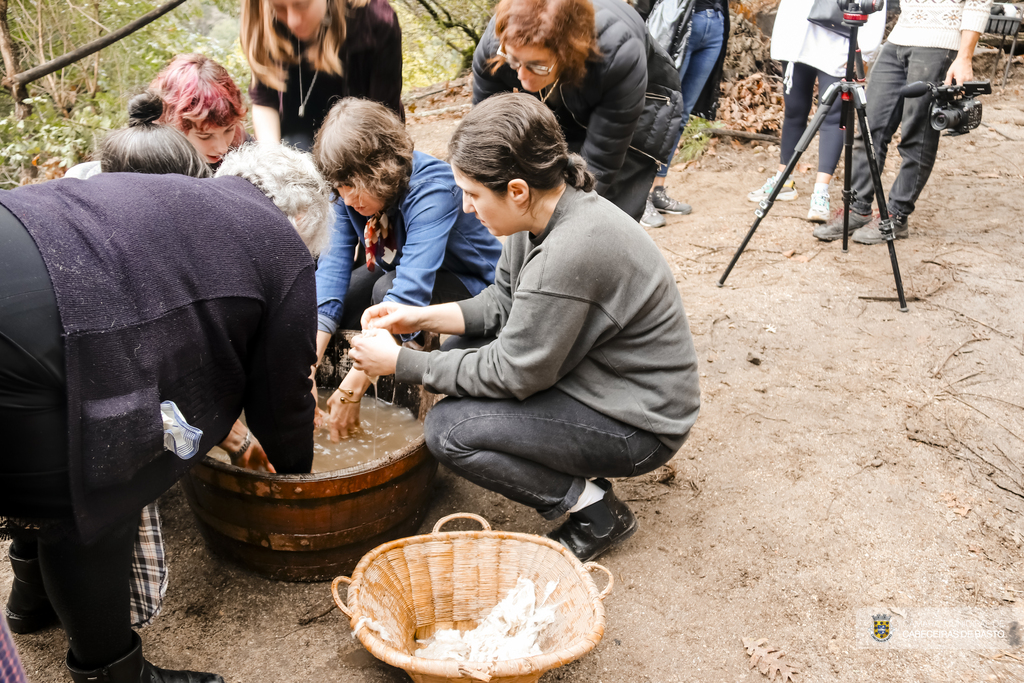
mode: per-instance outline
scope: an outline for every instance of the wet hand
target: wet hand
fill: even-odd
[[[369,308],[364,312],[361,318],[361,325],[364,330],[384,330],[393,334],[411,334],[419,331],[420,327],[417,314],[420,309],[392,302],[385,302]]]
[[[329,431],[329,440],[336,443],[354,436],[360,429],[360,396],[349,395],[340,389],[334,392],[328,401],[329,415],[326,415],[326,425]]]
[[[353,362],[354,367],[372,377],[394,374],[400,349],[393,337],[382,329],[369,329],[352,338],[349,355]]]

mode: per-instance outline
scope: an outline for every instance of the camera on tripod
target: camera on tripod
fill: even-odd
[[[850,25],[863,25],[867,20],[867,15],[880,11],[885,10],[885,0],[837,0],[837,4],[843,14],[843,23]]]
[[[962,84],[943,85],[919,81],[904,86],[900,94],[905,97],[917,97],[932,92],[933,102],[930,117],[930,123],[933,129],[938,131],[949,130],[948,135],[962,135],[978,127],[982,119],[982,102],[974,98],[979,95],[992,93],[989,81],[973,81]]]

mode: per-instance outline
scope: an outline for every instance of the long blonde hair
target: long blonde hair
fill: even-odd
[[[286,26],[277,21],[266,0],[242,0],[240,42],[249,62],[253,76],[262,83],[281,92],[286,89],[286,65],[296,64],[299,60],[291,35]],[[318,39],[312,42],[306,50],[304,56],[317,70],[336,75],[344,74],[339,53],[346,40],[347,32],[347,13],[350,8],[365,7],[371,0],[327,0],[327,11],[330,16],[330,25],[322,27]]]

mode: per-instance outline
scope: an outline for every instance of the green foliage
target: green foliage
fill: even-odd
[[[390,0],[399,19],[403,36],[403,78],[405,87],[419,87],[456,77],[471,66],[473,52],[489,21],[497,0]]]
[[[178,53],[203,52],[223,64],[244,91],[250,79],[248,65],[238,44],[237,3],[233,0],[188,2],[135,33],[93,55],[28,85],[32,114],[22,122],[16,118],[9,90],[0,93],[0,188],[16,185],[39,166],[57,160],[66,168],[83,160],[107,131],[125,125],[127,100],[145,89],[158,72]],[[74,2],[51,0],[9,0],[9,26],[20,60],[20,72],[63,54],[129,22],[164,3],[160,1]]]
[[[709,130],[714,127],[714,122],[695,116],[691,116],[682,134],[677,152],[671,164],[684,163],[699,158],[707,147],[711,137]]]

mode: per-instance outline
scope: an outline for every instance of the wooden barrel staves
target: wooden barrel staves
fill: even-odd
[[[342,470],[314,474],[276,475],[243,469],[205,456],[181,482],[202,534],[211,550],[250,570],[273,579],[297,581],[320,581],[351,572],[363,554],[383,543],[416,533],[430,504],[437,464],[420,437],[404,448],[373,461]],[[381,377],[377,385],[383,397],[395,396],[395,402],[416,412],[421,422],[438,397],[417,385],[393,384],[393,377]],[[337,386],[348,369],[346,352],[349,333],[337,334],[317,374],[318,386]]]

